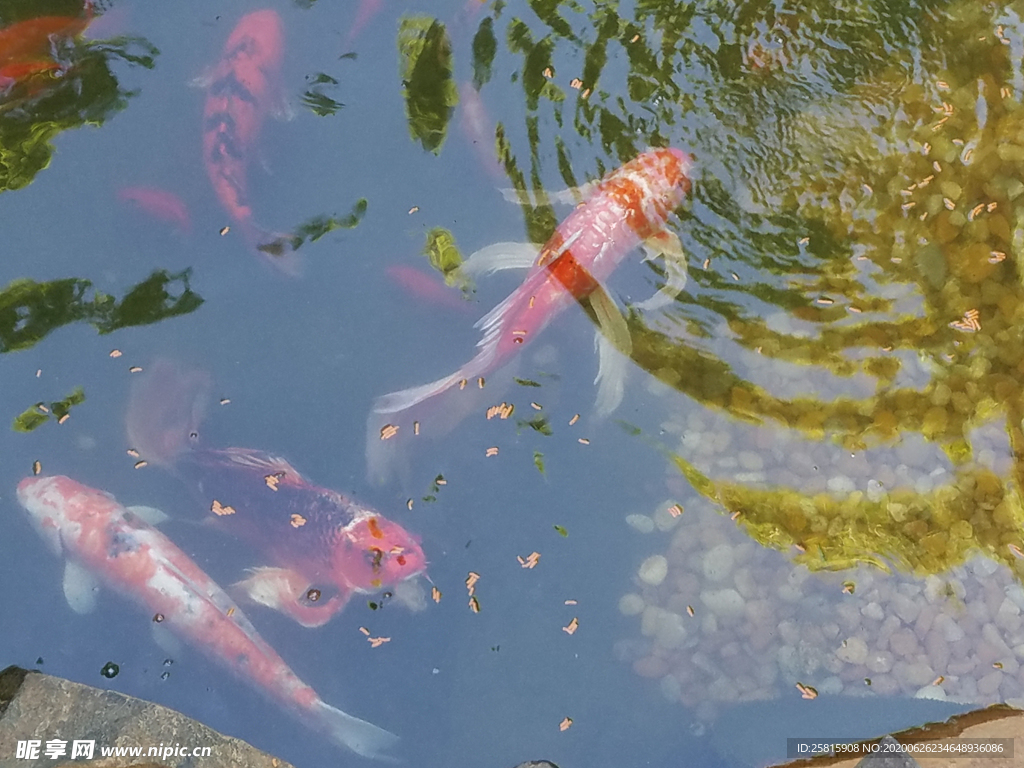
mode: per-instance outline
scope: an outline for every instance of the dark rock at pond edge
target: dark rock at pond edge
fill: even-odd
[[[858,762],[856,768],[920,768],[920,764],[908,754],[897,751],[871,753]],[[887,735],[880,740],[880,746],[898,747],[899,743],[891,735]]]
[[[225,736],[171,709],[118,693],[11,666],[0,672],[0,768],[66,768],[88,766],[108,768],[192,768],[199,764],[207,768],[291,768],[290,764],[260,751],[240,740]],[[90,760],[71,759],[73,740],[93,740],[96,746]],[[142,756],[101,757],[101,747],[141,747]],[[40,740],[39,753],[35,759],[18,758],[18,741]],[[184,755],[146,756],[146,749],[161,746],[180,745]],[[54,758],[47,757],[45,751],[47,740],[59,740],[67,742],[64,754]],[[209,756],[197,759],[190,756],[193,747],[210,747]]]
[[[515,766],[515,768],[558,768],[557,765],[549,761],[542,760],[540,761],[528,761]]]

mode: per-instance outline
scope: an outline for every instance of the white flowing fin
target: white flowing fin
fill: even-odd
[[[498,242],[480,249],[472,254],[454,271],[458,274],[470,278],[483,276],[510,269],[528,269],[534,265],[542,246],[537,244],[509,242]]]
[[[75,561],[68,560],[65,565],[63,580],[63,589],[65,598],[69,607],[78,614],[86,614],[94,610],[96,605],[96,597],[99,587],[97,580],[89,571]]]
[[[162,511],[154,507],[143,505],[134,505],[126,508],[129,511],[133,513],[144,522],[155,527],[160,525],[170,519],[168,515]]]
[[[161,623],[151,622],[151,635],[154,642],[159,648],[171,658],[180,657],[184,650],[184,646],[180,639],[174,634],[170,628]]]
[[[620,309],[605,289],[600,285],[587,299],[593,309],[601,332],[609,341],[613,347],[628,357],[632,351],[632,345],[631,336],[625,319]]]
[[[663,231],[645,241],[644,247],[647,252],[646,260],[652,260],[660,256],[664,257],[666,284],[650,298],[635,305],[639,310],[648,311],[659,309],[673,302],[678,295],[684,291],[688,280],[687,260],[680,241],[676,234],[667,230]]]
[[[575,206],[591,196],[598,182],[587,182],[579,186],[556,191],[537,190],[522,190],[503,187],[500,191],[505,200],[515,203],[528,204],[536,207],[542,205],[547,201],[558,204]]]
[[[595,336],[595,344],[599,357],[599,367],[595,382],[598,388],[595,411],[599,418],[608,416],[617,408],[623,398],[629,358],[620,351],[605,335],[598,331]]]
[[[387,755],[386,751],[393,748],[399,740],[397,736],[377,726],[348,714],[317,699],[311,706],[308,713],[300,711],[301,715],[311,715],[326,734],[336,743],[347,748],[364,757],[395,762],[394,758]]]

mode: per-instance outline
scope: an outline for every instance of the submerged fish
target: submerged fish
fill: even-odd
[[[284,41],[282,23],[276,11],[265,9],[247,14],[239,21],[226,42],[221,59],[211,74],[204,110],[203,153],[207,174],[221,204],[252,248],[286,272],[294,274],[297,268],[296,256],[289,254],[288,238],[267,233],[255,224],[248,196],[248,170],[263,121],[280,97],[279,81]]]
[[[398,739],[387,731],[326,704],[310,686],[298,678],[281,657],[260,636],[238,606],[203,570],[169,539],[134,512],[122,506],[111,496],[62,476],[51,477],[35,476],[22,479],[16,493],[38,533],[56,554],[67,560],[64,585],[71,604],[76,590],[88,589],[93,578],[129,598],[178,636],[287,709],[307,725],[326,734],[336,743],[367,757],[378,756]]]
[[[188,209],[184,202],[176,195],[168,191],[152,187],[138,186],[131,186],[118,189],[117,196],[120,201],[133,203],[151,216],[173,225],[181,232],[187,234],[191,232],[191,222]]]
[[[474,253],[460,268],[464,275],[473,276],[510,268],[530,269],[522,285],[475,324],[484,334],[475,357],[452,374],[428,384],[382,396],[375,401],[368,420],[367,457],[370,479],[383,480],[390,474],[398,445],[421,429],[428,435],[431,427],[426,407],[430,402],[439,410],[437,398],[504,366],[559,313],[579,300],[588,302],[600,326],[597,345],[600,353],[598,412],[612,412],[621,398],[625,359],[632,346],[624,318],[601,285],[630,252],[642,243],[652,255],[665,255],[667,284],[656,298],[641,305],[649,310],[671,300],[686,284],[686,263],[678,237],[666,228],[667,218],[689,192],[690,157],[672,148],[648,150],[594,184],[585,201],[566,218],[543,246],[502,242]],[[434,429],[438,435],[448,424]],[[451,402],[450,412],[458,408]]]
[[[126,419],[130,444],[148,461],[170,467],[198,490],[212,522],[266,554],[273,567],[256,568],[250,577],[237,585],[254,601],[283,612],[304,626],[319,626],[330,620],[355,595],[399,588],[425,571],[426,558],[417,538],[376,511],[343,494],[310,483],[284,459],[259,450],[240,448],[214,449],[199,446],[196,436],[210,380],[201,372],[183,372],[167,361],[157,361],[134,385]]]
[[[55,47],[60,41],[76,37],[86,30],[93,19],[94,11],[91,1],[83,4],[83,15],[75,17],[42,16],[21,21],[0,29],[0,93],[17,83],[43,73],[62,70],[64,65],[55,60]]]

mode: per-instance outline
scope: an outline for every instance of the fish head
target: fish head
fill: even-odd
[[[17,496],[20,504],[26,511],[34,527],[55,554],[66,555],[69,546],[73,546],[90,526],[91,519],[97,510],[104,508],[105,504],[97,505],[89,503],[91,495],[95,495],[99,501],[109,503],[110,499],[107,495],[87,488],[65,476],[32,476],[24,479],[17,486]]]
[[[690,177],[692,165],[692,159],[690,155],[675,148],[664,148],[650,151],[647,155],[653,165],[653,172],[649,174],[649,182],[652,186],[651,198],[671,200],[674,204],[672,208],[681,203],[685,196],[689,193],[691,185]]]
[[[361,592],[370,592],[405,581],[424,572],[427,564],[419,539],[401,526],[378,515],[372,515],[353,522],[346,533],[347,546],[335,551],[334,566],[335,576],[351,588]]]
[[[225,45],[225,51],[228,56],[240,56],[246,61],[262,69],[271,70],[279,66],[283,55],[284,37],[282,20],[275,10],[263,9],[244,15],[234,28]]]

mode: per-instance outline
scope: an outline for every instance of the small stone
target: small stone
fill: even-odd
[[[655,524],[653,519],[647,515],[637,514],[630,514],[625,519],[627,524],[635,530],[641,533],[652,533],[655,529]]]
[[[674,650],[682,646],[687,636],[687,632],[684,626],[682,617],[677,614],[665,612],[662,616],[654,636],[656,645],[667,650]]]
[[[649,605],[645,607],[641,616],[641,634],[646,637],[653,637],[659,628],[663,615],[667,613],[664,609],[653,605]]]
[[[834,494],[841,495],[848,495],[856,490],[856,484],[847,475],[837,475],[829,478],[826,484],[828,491]]]
[[[893,633],[889,642],[890,647],[894,654],[909,659],[920,652],[920,647],[915,634],[910,629],[902,629]]]
[[[870,672],[880,674],[890,672],[893,666],[894,659],[892,654],[886,651],[881,651],[875,650],[867,654],[865,663]]]
[[[641,565],[638,571],[639,578],[645,583],[652,586],[658,586],[664,581],[668,573],[668,563],[666,557],[659,555],[655,555],[646,559]]]
[[[624,616],[633,616],[641,614],[644,610],[645,606],[645,601],[641,595],[634,593],[628,593],[621,597],[618,604],[619,610]]]
[[[817,686],[818,694],[829,695],[837,695],[841,694],[844,688],[844,684],[838,676],[833,675],[823,679]]]
[[[652,516],[655,525],[660,531],[665,532],[672,530],[682,521],[682,516],[676,513],[679,506],[674,500],[669,499],[662,502],[656,509]]]
[[[680,683],[674,675],[668,674],[661,678],[660,685],[661,692],[670,703],[674,703],[680,700],[682,692],[682,688]]]
[[[715,590],[706,590],[699,595],[703,604],[714,614],[721,618],[736,618],[742,616],[745,610],[745,602],[741,595],[733,588]]]
[[[866,642],[862,639],[858,637],[850,637],[836,650],[835,655],[846,663],[857,665],[863,664],[867,661],[868,650]]]
[[[666,660],[657,656],[647,656],[634,662],[633,666],[634,672],[640,676],[648,678],[658,678],[662,677],[668,672],[669,666]]]
[[[702,561],[703,576],[709,581],[716,582],[722,581],[728,577],[732,571],[734,564],[734,558],[732,548],[729,544],[721,544],[706,552]]]
[[[764,461],[761,455],[755,452],[746,450],[738,452],[737,457],[739,465],[744,469],[748,471],[761,471],[764,467]]]
[[[885,613],[879,604],[873,601],[864,606],[861,610],[861,614],[867,618],[879,621],[882,621],[885,617]]]
[[[940,685],[927,685],[922,687],[915,692],[914,697],[920,699],[929,699],[941,701],[946,701],[947,697],[946,693]]]
[[[884,485],[877,479],[870,479],[867,484],[866,496],[870,502],[876,503],[880,502],[886,497],[887,493]]]
[[[905,672],[905,680],[909,686],[916,688],[920,686],[928,684],[936,678],[935,672],[930,665],[922,662],[916,662],[907,665]]]
[[[997,692],[1003,680],[1003,672],[999,670],[995,670],[978,680],[977,685],[978,693],[983,696],[988,697],[994,696]]]
[[[902,594],[897,594],[893,597],[892,604],[892,609],[896,614],[904,623],[909,624],[913,623],[922,609],[919,603]]]

